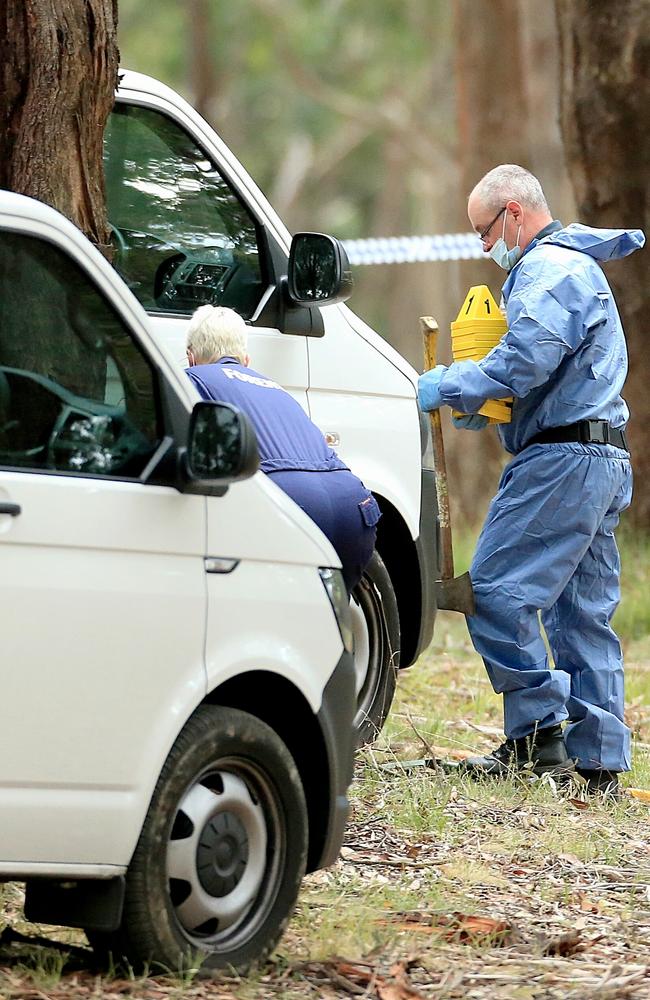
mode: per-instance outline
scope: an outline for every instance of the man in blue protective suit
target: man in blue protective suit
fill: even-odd
[[[348,468],[327,443],[321,431],[309,418],[295,399],[276,382],[249,368],[246,325],[234,310],[207,305],[197,309],[190,322],[187,335],[188,376],[203,398],[232,403],[248,415],[256,431],[262,470],[307,513],[329,539],[341,560],[343,577],[349,594],[359,581],[373,553],[376,537],[376,526],[382,513],[372,494]]]
[[[454,418],[456,426],[479,430],[488,420],[477,413],[486,400],[513,397],[512,422],[498,426],[501,442],[514,457],[505,468],[481,533],[470,570],[477,607],[467,622],[474,646],[482,656],[495,692],[503,693],[505,742],[491,754],[467,759],[463,766],[470,775],[504,777],[524,767],[538,774],[571,775],[576,767],[590,791],[618,795],[618,773],[630,769],[630,733],[624,722],[623,654],[610,622],[619,600],[619,556],[613,534],[621,512],[631,503],[632,477],[625,432],[629,412],[621,394],[627,371],[626,345],[619,315],[600,263],[629,255],[646,242],[642,231],[597,229],[554,221],[537,178],[517,165],[502,165],[490,171],[472,191],[467,205],[470,221],[488,254],[509,274],[502,290],[508,329],[500,342],[484,359],[437,366],[419,378],[419,400],[423,411],[449,405],[466,415]],[[539,624],[540,615],[556,667],[551,670]]]

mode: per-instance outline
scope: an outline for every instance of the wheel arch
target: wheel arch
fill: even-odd
[[[317,718],[304,696],[289,680],[277,674],[261,670],[237,675],[218,686],[207,695],[203,703],[235,708],[252,714],[271,727],[285,743],[297,766],[305,794],[309,824],[307,871],[312,871],[317,867],[326,843],[331,801],[330,767],[325,739]]]

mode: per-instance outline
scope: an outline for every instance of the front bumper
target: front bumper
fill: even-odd
[[[439,529],[435,471],[423,469],[421,479],[421,506],[419,535],[415,542],[420,570],[421,594],[421,607],[420,626],[416,654],[412,662],[426,649],[432,640],[437,607],[435,586],[440,574],[438,562],[439,542]]]
[[[325,836],[320,857],[316,863],[315,868],[324,868],[335,862],[339,855],[349,811],[347,792],[353,776],[354,754],[356,749],[353,723],[356,702],[355,687],[356,678],[352,654],[344,651],[324,690],[318,717],[325,744],[328,761],[330,808]]]

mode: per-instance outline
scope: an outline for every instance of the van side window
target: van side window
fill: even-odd
[[[247,320],[252,316],[266,286],[263,278],[255,224],[251,215],[193,139],[166,115],[140,107],[117,104],[105,129],[104,155],[108,211],[116,254],[113,264],[148,311],[190,314],[201,304],[223,305],[234,309]]]
[[[124,324],[84,271],[59,248],[34,236],[0,230],[0,462],[2,466],[137,479],[161,441],[156,375]]]

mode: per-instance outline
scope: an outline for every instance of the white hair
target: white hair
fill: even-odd
[[[210,363],[218,361],[222,357],[235,357],[244,365],[247,354],[247,328],[242,318],[233,309],[204,305],[195,311],[190,321],[187,332],[187,349],[191,351],[197,363]]]
[[[513,164],[502,164],[489,171],[476,185],[471,194],[479,199],[486,209],[496,211],[511,199],[517,201],[523,206],[535,210],[550,211],[540,183],[537,178],[523,167]]]

